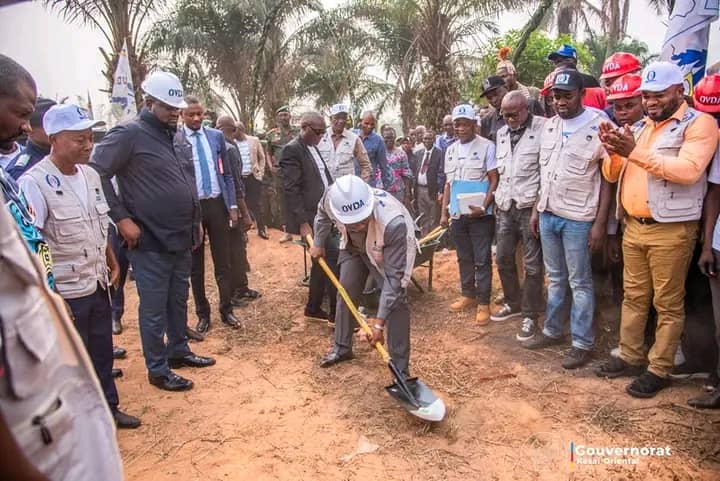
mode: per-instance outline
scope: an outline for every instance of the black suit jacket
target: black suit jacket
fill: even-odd
[[[318,205],[325,191],[325,187],[317,165],[306,144],[300,136],[287,143],[282,150],[280,166],[282,172],[286,210],[286,217],[285,222],[287,231],[293,234],[299,234],[299,228],[301,224],[306,223],[313,225]],[[326,166],[325,173],[329,183],[333,181]],[[309,148],[316,148],[314,145]]]
[[[429,165],[427,173],[427,185],[430,197],[433,198],[437,197],[439,189],[444,186],[439,186],[439,179],[443,165],[443,151],[433,145],[429,160]],[[423,149],[417,152],[417,165],[416,170],[414,173],[414,188],[417,189],[419,172],[426,154],[426,150]]]

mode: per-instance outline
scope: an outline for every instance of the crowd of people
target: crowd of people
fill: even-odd
[[[303,112],[296,128],[290,107],[277,109],[276,127],[267,133],[265,144],[229,115],[218,116],[210,126],[201,99],[185,92],[176,75],[157,70],[142,82],[143,107],[138,117],[116,124],[95,144],[97,122],[78,106],[39,98],[33,77],[15,61],[0,54],[0,182],[6,208],[0,214],[0,323],[1,331],[0,444],[13,462],[3,462],[0,471],[13,479],[122,479],[112,420],[117,428],[137,428],[141,420],[120,410],[112,359],[125,355],[111,337],[123,331],[124,285],[131,269],[138,291],[140,339],[149,383],[165,391],[193,389],[193,382],[175,370],[213,366],[215,359],[195,353],[188,341],[202,341],[211,329],[214,307],[221,322],[234,330],[244,325],[237,310],[262,296],[249,286],[248,233],[254,228],[261,241],[269,239],[268,224],[283,229],[282,243],[300,235],[313,256],[305,315],[334,327],[334,346],[319,362],[325,368],[353,358],[354,318],[315,259],[323,257],[354,301],[373,290],[379,297],[377,310],[368,316],[370,344],[386,342],[396,365],[409,377],[411,312],[407,292],[420,239],[446,226],[458,260],[460,296],[448,306],[450,312],[474,311],[477,325],[516,321],[518,342],[527,350],[565,344],[568,325],[571,342],[561,366],[573,370],[588,364],[596,347],[596,292],[592,257],[601,253],[623,265],[619,347],[595,369],[599,377],[633,377],[625,391],[635,397],[650,398],[669,385],[684,324],[685,280],[698,240],[701,244],[700,269],[708,276],[713,298],[715,332],[720,350],[720,153],[720,75],[707,75],[686,98],[683,75],[675,64],[657,61],[643,68],[635,56],[619,51],[606,60],[600,80],[578,70],[576,49],[567,44],[548,55],[550,73],[542,89],[519,84],[516,68],[502,51],[496,73],[482,82],[485,107],[462,102],[444,117],[439,132],[419,125],[401,134],[367,110],[354,125],[349,104],[333,104],[328,121],[320,112]],[[688,401],[695,408],[720,408],[720,365],[709,366],[708,392]],[[68,444],[96,454],[83,460],[47,456],[47,446]],[[217,307],[207,300],[205,280],[205,242],[209,245],[218,297]],[[491,302],[493,248],[502,289],[501,302]],[[192,287],[197,322],[188,326],[188,299]],[[653,336],[646,330],[651,306],[658,314]]]

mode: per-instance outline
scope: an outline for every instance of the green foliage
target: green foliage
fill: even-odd
[[[518,81],[524,85],[542,88],[545,77],[555,68],[547,58],[548,54],[556,50],[563,44],[573,44],[578,51],[579,68],[585,72],[594,61],[591,52],[582,44],[578,44],[571,39],[569,35],[562,35],[553,39],[541,31],[535,31],[530,36],[526,46],[520,57],[514,63],[518,73]],[[497,53],[501,47],[514,47],[518,42],[521,36],[521,31],[513,30],[504,35],[493,38],[480,51],[480,61],[477,69],[461,90],[463,97],[471,99],[477,103],[484,103],[480,97],[482,81],[489,76],[495,75],[498,59]]]
[[[613,53],[608,51],[606,37],[601,37],[593,36],[585,41],[584,45],[591,54],[592,62],[589,68],[589,73],[599,78],[602,71],[602,67],[605,59]],[[636,39],[626,39],[620,43],[614,48],[614,52],[627,52],[636,55],[640,60],[643,67],[652,61],[657,58],[658,54],[650,54],[648,45],[641,41]]]

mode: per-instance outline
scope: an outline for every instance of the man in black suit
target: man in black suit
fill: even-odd
[[[202,228],[209,237],[216,281],[219,293],[219,309],[222,322],[235,329],[242,326],[241,321],[234,316],[231,299],[233,292],[230,258],[230,230],[238,224],[238,210],[236,190],[231,170],[227,161],[227,151],[223,132],[202,125],[205,110],[198,97],[188,96],[185,100],[188,106],[182,112],[184,126],[177,131],[178,144],[190,146],[181,153],[192,156],[186,160],[194,166],[195,184],[202,214]],[[193,250],[191,282],[198,320],[197,331],[203,334],[208,331],[210,323],[210,305],[205,293],[205,243],[203,234],[201,243]]]
[[[326,124],[321,114],[314,112],[304,113],[301,119],[299,136],[286,144],[282,151],[280,164],[284,179],[284,189],[286,205],[286,220],[288,233],[301,235],[304,241],[307,235],[313,236],[312,227],[317,209],[326,189],[332,184],[333,180],[329,170],[317,147],[326,130]],[[305,309],[305,316],[313,319],[326,320],[334,326],[336,290],[328,280],[317,262],[313,261],[310,277],[309,297]],[[324,247],[326,251],[326,260],[333,270],[337,270],[338,246],[339,236],[335,235],[329,237]],[[330,299],[329,307],[330,311],[329,315],[321,308],[326,289]]]
[[[418,167],[414,174],[414,210],[421,216],[418,222],[423,237],[439,224],[439,205],[438,194],[442,195],[437,186],[444,186],[445,180],[442,166],[443,160],[443,151],[435,145],[435,134],[429,129],[423,136],[423,148],[418,151]]]

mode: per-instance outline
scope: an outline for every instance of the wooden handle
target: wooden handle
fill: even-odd
[[[372,336],[372,331],[371,329],[352,301],[349,295],[327,264],[324,258],[321,257],[316,259],[325,273],[336,288],[343,299],[346,305],[364,332],[368,335]],[[374,346],[385,362],[389,362],[390,357],[384,346],[377,342]],[[313,248],[313,242],[311,236],[306,236],[306,240],[309,246]]]

